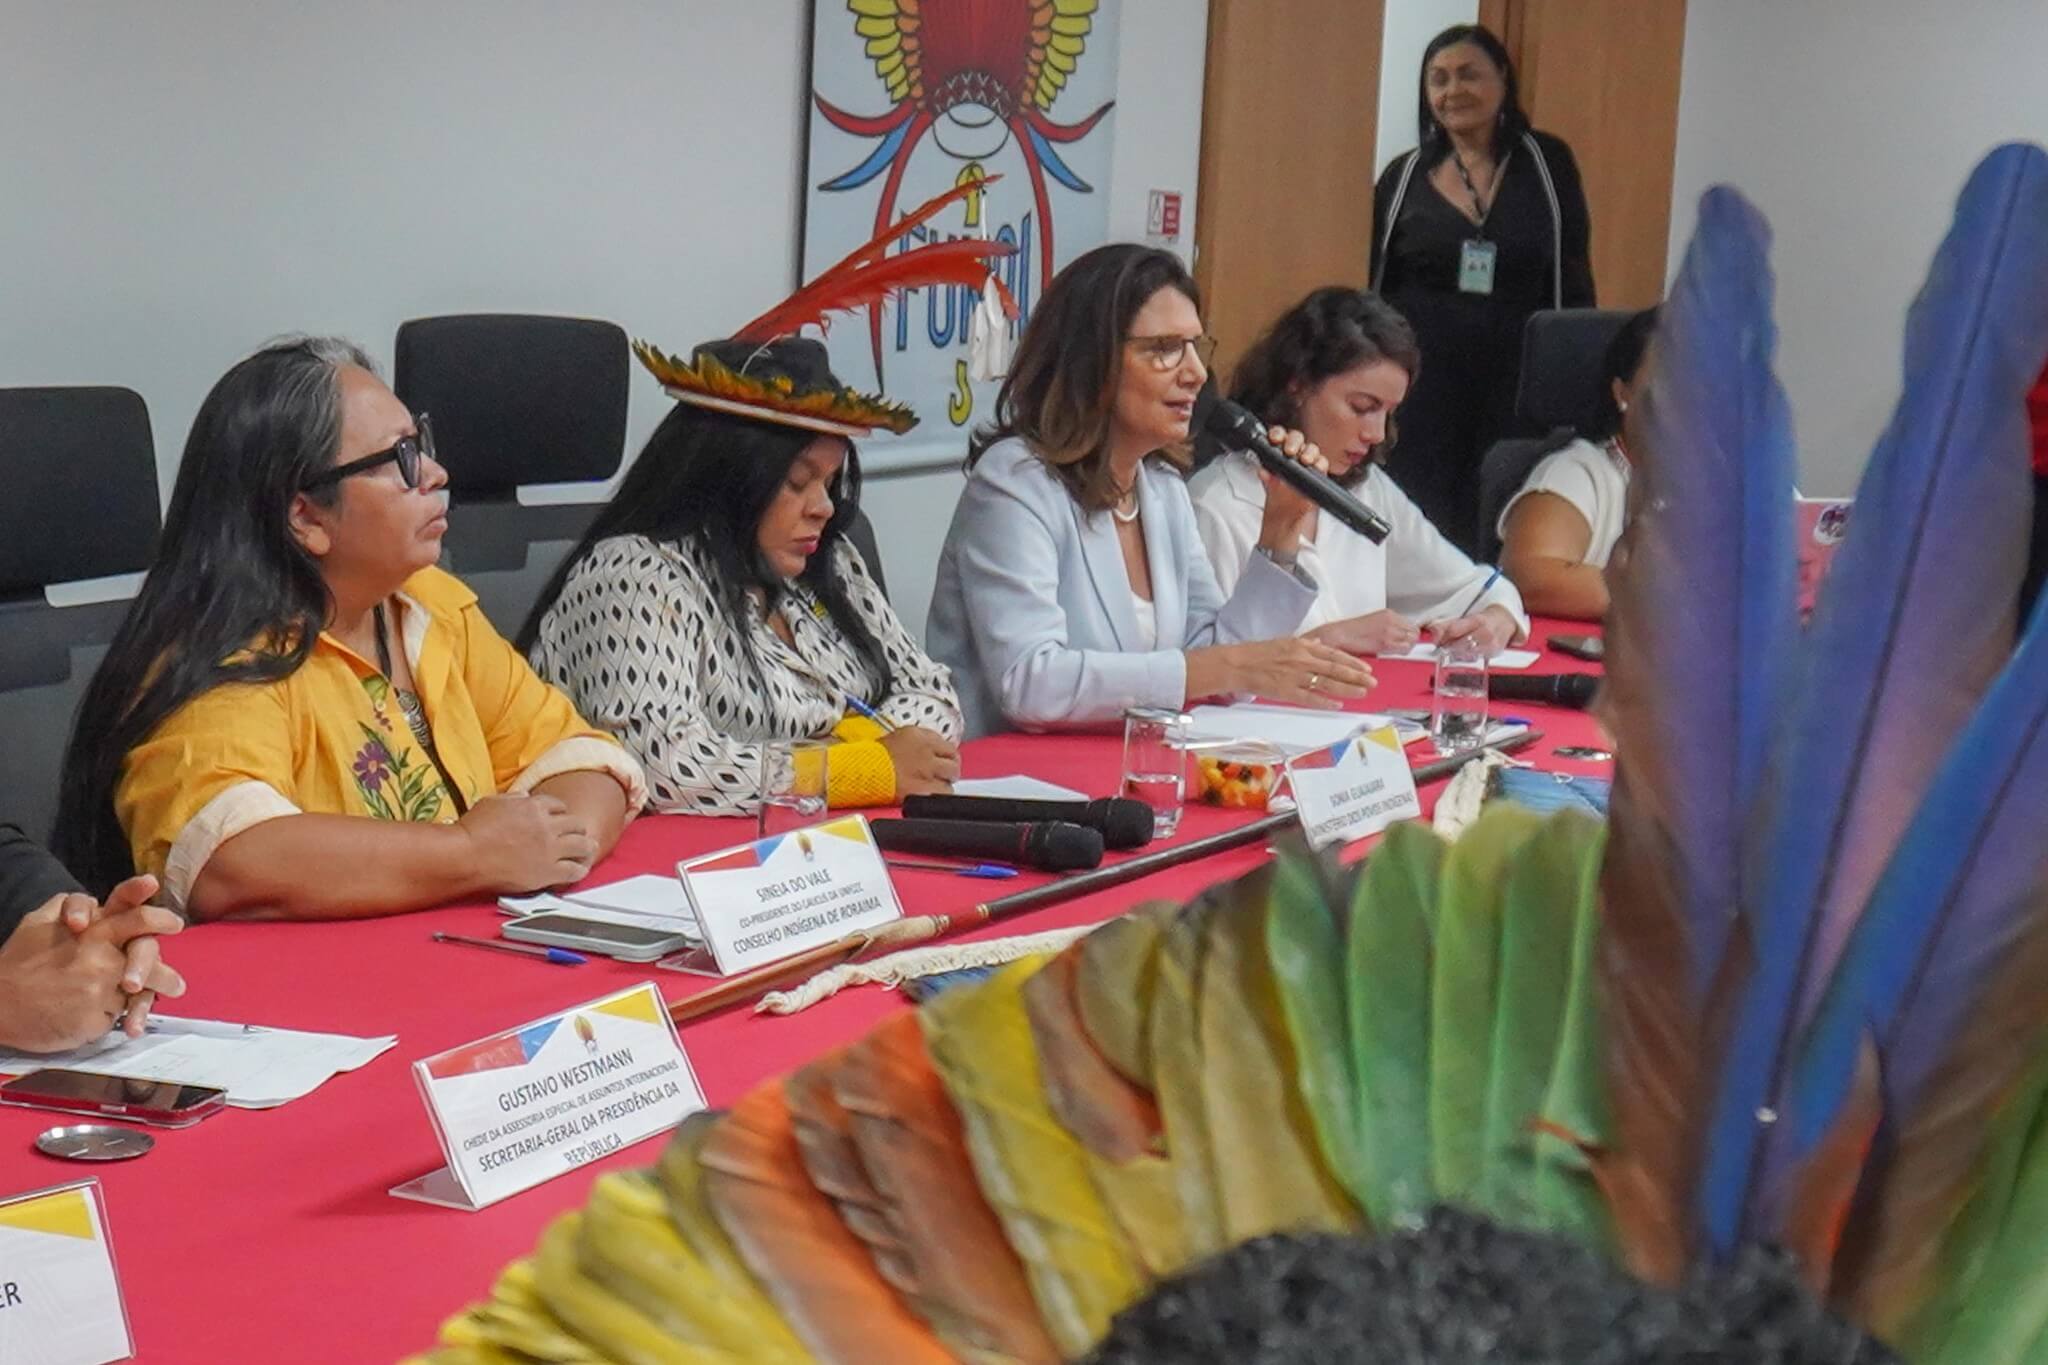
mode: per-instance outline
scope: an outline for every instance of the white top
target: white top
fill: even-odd
[[[1137,648],[1142,651],[1149,651],[1158,648],[1157,615],[1154,602],[1137,598],[1134,593],[1132,605],[1137,624]]]
[[[970,471],[940,557],[927,626],[928,652],[951,669],[970,737],[1002,730],[1114,725],[1130,706],[1181,706],[1186,698],[1186,649],[1292,635],[1317,594],[1316,583],[1261,556],[1231,574],[1234,590],[1220,590],[1199,535],[1186,484],[1178,472],[1159,459],[1146,459],[1138,470],[1137,496],[1144,529],[1156,625],[1154,647],[1141,649],[1126,559],[1110,511],[1085,513],[1048,466],[1019,438],[992,444]]]
[[[849,604],[880,645],[894,680],[888,692],[806,584],[791,581],[776,606],[795,643],[785,643],[755,606],[741,633],[719,604],[717,568],[697,542],[659,542],[636,534],[600,539],[570,574],[542,622],[530,655],[536,672],[565,691],[586,720],[614,734],[645,767],[654,810],[719,815],[751,812],[758,806],[763,743],[826,737],[847,709],[846,697],[859,697],[894,724],[923,726],[953,741],[961,737],[962,717],[947,672],[911,640],[850,541],[836,543],[837,570]]]
[[[1385,542],[1377,545],[1327,515],[1318,515],[1314,539],[1302,541],[1298,566],[1320,585],[1315,604],[1301,622],[1300,632],[1386,608],[1421,623],[1450,618],[1496,604],[1509,611],[1525,634],[1529,624],[1518,591],[1503,575],[1479,598],[1492,569],[1475,563],[1448,541],[1382,469],[1375,465],[1353,493],[1393,528]],[[1220,584],[1227,590],[1243,572],[1263,522],[1264,492],[1253,457],[1239,452],[1217,460],[1195,477],[1192,487],[1197,525]]]
[[[1591,530],[1591,540],[1582,562],[1590,566],[1604,568],[1625,527],[1630,465],[1611,443],[1597,445],[1580,438],[1540,461],[1500,514],[1497,532],[1504,540],[1510,514],[1522,498],[1533,492],[1547,492],[1564,500],[1581,513]]]

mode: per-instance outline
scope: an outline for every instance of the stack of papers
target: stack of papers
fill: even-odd
[[[566,914],[594,922],[635,925],[683,934],[694,942],[702,942],[697,920],[678,877],[672,875],[644,874],[616,882],[560,894],[544,893],[530,896],[500,898],[499,909],[508,915],[523,916],[547,911]]]
[[[395,1045],[396,1036],[365,1038],[153,1015],[144,1036],[135,1040],[116,1030],[98,1041],[61,1054],[31,1054],[0,1050],[0,1074],[17,1075],[43,1068],[65,1068],[98,1074],[176,1082],[225,1089],[230,1106],[248,1109],[271,1108],[305,1096],[338,1073],[356,1069]]]
[[[1526,669],[1536,664],[1541,658],[1539,653],[1525,650],[1507,649],[1493,654],[1488,661],[1489,668],[1512,670]],[[1428,662],[1434,662],[1438,647],[1434,642],[1421,642],[1402,652],[1382,653],[1375,657],[1383,659]]]
[[[1330,711],[1262,703],[1245,703],[1222,706],[1205,704],[1190,711],[1189,741],[1206,746],[1227,741],[1268,744],[1288,757],[1330,747],[1365,731],[1391,725],[1404,744],[1425,734],[1424,727],[1383,714]]]

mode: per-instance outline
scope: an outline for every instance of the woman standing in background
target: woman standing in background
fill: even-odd
[[[1596,301],[1589,256],[1590,220],[1578,169],[1567,143],[1532,129],[1519,101],[1514,69],[1501,40],[1482,26],[1459,24],[1433,38],[1421,63],[1418,117],[1421,145],[1388,164],[1375,189],[1373,287],[1410,321],[1429,360],[1402,410],[1403,440],[1389,461],[1389,472],[1439,529],[1469,555],[1479,547],[1479,467],[1489,446],[1512,431],[1524,325],[1530,314],[1543,309],[1589,307]]]

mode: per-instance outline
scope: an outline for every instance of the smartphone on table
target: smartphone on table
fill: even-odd
[[[1592,662],[1604,662],[1604,637],[1580,634],[1556,634],[1548,637],[1548,643],[1551,648],[1573,657]]]
[[[0,1104],[51,1110],[174,1128],[190,1126],[226,1107],[227,1095],[224,1089],[169,1081],[115,1076],[58,1068],[47,1068],[30,1072],[0,1085]]]
[[[581,951],[636,963],[651,962],[689,944],[688,936],[668,929],[583,918],[572,914],[549,911],[508,920],[501,928],[502,937],[512,940]]]

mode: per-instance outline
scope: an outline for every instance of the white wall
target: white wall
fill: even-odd
[[[388,366],[394,329],[407,317],[461,311],[559,312],[605,317],[673,349],[740,324],[795,283],[810,6],[805,0],[613,0],[571,7],[545,0],[365,0],[329,7],[256,0],[98,0],[94,4],[0,1],[0,384],[118,383],[140,390],[150,406],[166,491],[196,404],[226,367],[266,337],[285,331],[340,332],[362,341]],[[1125,0],[1110,215],[1116,233],[1141,236],[1148,188],[1184,190],[1184,239],[1191,244],[1206,17],[1204,0]],[[960,480],[950,474],[876,481],[871,502],[896,603],[921,631],[933,560]],[[629,449],[637,449],[666,405],[656,387],[635,377]]]
[[[1671,267],[1676,270],[1693,225],[1698,195],[1711,183],[1732,183],[1755,201],[1774,225],[1781,371],[1793,404],[1806,491],[1827,495],[1850,493],[1898,395],[1903,316],[1950,219],[1954,199],[1973,164],[1999,140],[2048,140],[2048,83],[2040,79],[2040,54],[2048,53],[2048,7],[2034,0],[1695,0],[1688,10],[1672,218]]]
[[[1420,135],[1416,117],[1417,77],[1422,55],[1430,40],[1450,25],[1477,22],[1478,0],[1386,0],[1375,165],[1375,174],[1397,156],[1416,145]]]

